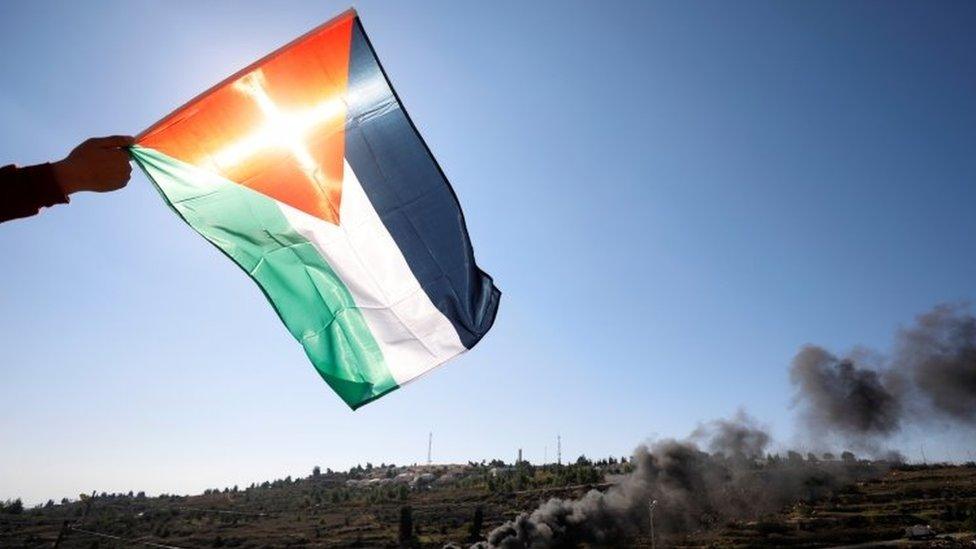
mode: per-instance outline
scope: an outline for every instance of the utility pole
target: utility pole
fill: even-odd
[[[561,465],[561,435],[557,435],[557,465]]]
[[[544,454],[543,465],[547,465],[548,463],[548,447],[546,446],[544,446]]]
[[[432,432],[429,432],[428,445],[427,460],[427,464],[428,466],[432,464]]]
[[[650,528],[651,548],[656,549],[656,545],[654,525],[654,511],[657,505],[658,501],[656,500],[652,500],[649,505]]]
[[[923,464],[927,464],[927,459],[924,450],[924,444],[920,444],[920,449],[923,461]]]

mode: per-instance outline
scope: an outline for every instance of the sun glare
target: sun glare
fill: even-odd
[[[265,118],[264,124],[250,134],[239,140],[228,145],[215,153],[212,158],[216,165],[222,169],[230,168],[263,151],[271,149],[285,149],[296,161],[305,175],[312,181],[320,183],[320,169],[308,149],[306,141],[309,133],[318,126],[343,115],[345,110],[342,98],[335,98],[320,102],[306,109],[293,111],[282,111],[267,93],[265,77],[260,69],[238,80],[234,85],[235,89],[247,95],[255,101]]]

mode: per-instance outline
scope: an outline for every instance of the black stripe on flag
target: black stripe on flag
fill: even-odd
[[[458,199],[448,180],[402,106],[357,17],[353,28],[348,77],[349,97],[345,134],[345,156],[361,183],[370,201],[405,257],[409,267],[432,302],[452,322],[464,347],[471,348],[485,335],[493,323],[501,294],[489,276],[478,268]]]

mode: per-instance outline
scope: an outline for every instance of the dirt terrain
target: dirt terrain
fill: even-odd
[[[675,546],[772,547],[782,546],[821,547],[851,545],[874,542],[866,546],[894,546],[976,547],[972,542],[976,528],[976,467],[913,467],[905,466],[888,472],[883,477],[851,485],[829,498],[810,504],[798,504],[777,514],[756,521],[730,524],[714,532],[700,533],[671,541]],[[912,542],[904,539],[905,529],[916,524],[931,526],[939,538],[955,533],[955,541],[942,539]],[[883,545],[875,544],[884,540],[892,543]]]

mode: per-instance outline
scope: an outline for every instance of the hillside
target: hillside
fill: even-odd
[[[973,541],[976,530],[976,466],[902,466],[878,478],[847,486],[831,497],[809,504],[798,504],[777,514],[755,521],[730,524],[716,532],[694,535],[675,542],[692,546],[792,546],[817,547],[890,541],[889,547],[910,545],[904,539],[905,528],[918,524],[930,525],[938,535],[955,534],[959,543],[942,540],[915,543],[943,547],[976,547]]]
[[[576,498],[592,488],[603,490],[629,470],[629,464],[611,460],[593,463],[584,460],[569,466],[483,464],[355,468],[348,472],[321,472],[302,479],[288,478],[249,487],[212,490],[200,495],[146,497],[140,494],[101,494],[20,511],[8,507],[0,515],[0,547],[51,547],[61,534],[60,547],[129,547],[142,545],[162,547],[397,547],[402,508],[410,506],[415,545],[434,547],[479,538],[500,524],[554,496]],[[665,534],[658,537],[658,546],[797,546],[816,547],[900,539],[908,525],[929,524],[939,533],[964,533],[976,530],[976,466],[900,466],[879,477],[842,487],[830,496],[751,521],[735,521],[691,534]],[[633,546],[651,546],[646,534],[626,542]],[[484,519],[480,530],[472,526],[479,508]],[[951,546],[949,541],[937,540],[938,546]],[[972,533],[960,537],[971,541]]]

